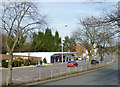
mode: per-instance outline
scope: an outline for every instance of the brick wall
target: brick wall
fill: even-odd
[[[81,45],[83,44],[77,43],[76,44],[76,52],[78,52],[78,54],[77,55],[82,57],[84,52],[85,53],[86,53],[86,49]]]

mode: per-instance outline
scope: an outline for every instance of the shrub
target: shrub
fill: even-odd
[[[47,61],[45,57],[43,60],[44,63],[47,63]]]
[[[20,67],[22,64],[22,60],[18,60],[18,66]]]
[[[28,59],[24,59],[24,66],[29,66],[29,60]]]
[[[20,59],[14,59],[13,62],[12,66],[14,67],[18,67],[21,66],[22,62]]]
[[[8,62],[6,62],[6,59],[3,59],[2,62],[2,67],[7,68],[8,68]]]
[[[12,63],[13,67],[18,67],[18,61],[17,60],[13,60],[13,65]]]
[[[36,62],[32,61],[31,60],[30,65],[36,65]]]
[[[22,64],[24,64],[24,60],[22,60]]]
[[[22,61],[23,59],[24,58],[19,58],[17,59]]]

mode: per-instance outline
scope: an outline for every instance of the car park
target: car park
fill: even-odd
[[[91,60],[91,64],[96,64],[100,62],[97,60]]]
[[[67,66],[67,67],[74,66],[78,66],[78,63],[74,61],[68,61]]]

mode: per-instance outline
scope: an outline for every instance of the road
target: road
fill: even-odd
[[[74,77],[62,80],[57,81],[44,84],[42,85],[118,85],[118,62],[114,63],[113,65],[103,69],[96,71],[85,74],[84,74]],[[33,87],[38,87],[41,85],[39,84],[36,85],[36,86]]]

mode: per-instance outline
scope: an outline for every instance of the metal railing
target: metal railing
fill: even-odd
[[[17,73],[18,74],[13,73],[12,82],[15,84],[20,84],[32,82],[37,81],[39,81],[37,80],[41,81],[49,79],[58,77],[66,75],[73,74],[78,72],[82,72],[96,69],[101,67],[106,66],[112,63],[114,61],[109,61],[111,62],[105,62],[98,64],[94,64],[90,65],[88,64],[83,66],[82,64],[82,66],[72,67],[67,67],[63,69],[57,69],[45,71],[40,71],[28,73],[23,74],[19,74]]]

